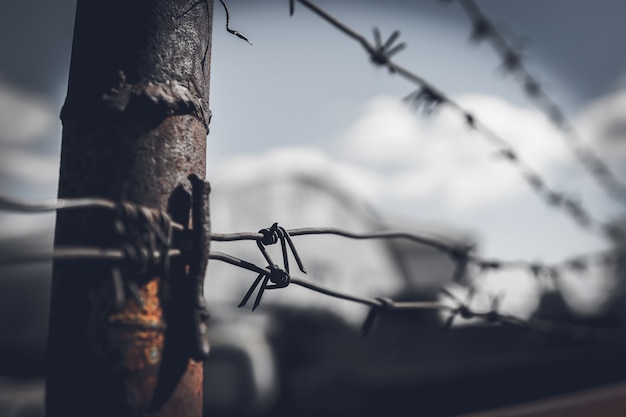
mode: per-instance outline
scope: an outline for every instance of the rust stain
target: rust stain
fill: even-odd
[[[144,302],[143,308],[133,299],[127,299],[125,308],[121,312],[110,315],[108,321],[110,325],[109,336],[112,345],[123,353],[122,365],[124,369],[131,371],[141,370],[148,366],[155,366],[159,364],[162,356],[165,326],[163,319],[163,312],[159,295],[159,279],[152,279],[140,289]]]
[[[180,380],[168,402],[159,410],[150,414],[150,417],[168,417],[173,416],[190,417],[202,415],[202,398],[203,394],[202,387],[203,369],[202,362],[198,362],[190,359],[185,373],[185,377]]]

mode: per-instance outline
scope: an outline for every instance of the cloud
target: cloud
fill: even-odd
[[[51,130],[58,122],[56,111],[51,104],[44,97],[24,91],[4,83],[0,82],[0,143],[21,143],[35,141],[50,133]]]
[[[384,184],[385,198],[400,201],[436,200],[447,208],[457,211],[477,210],[512,198],[527,189],[519,174],[503,160],[499,162],[495,156],[496,149],[468,127],[458,115],[444,106],[434,115],[428,119],[414,114],[408,107],[393,97],[377,97],[370,101],[361,115],[339,138],[346,160],[360,164],[377,173]],[[499,98],[482,95],[461,96],[457,101],[512,145],[518,151],[521,158],[530,161],[534,170],[549,174],[568,159],[568,154],[563,151],[561,135],[539,112],[514,106]]]
[[[577,117],[576,124],[583,140],[586,144],[594,149],[615,168],[621,166],[626,160],[626,85],[621,88],[595,100]],[[622,174],[626,174],[626,171],[622,170]]]
[[[305,175],[317,177],[322,181],[326,181],[355,195],[372,201],[381,187],[380,180],[376,173],[360,167],[356,164],[346,163],[332,159],[325,153],[318,149],[310,147],[283,147],[258,155],[243,155],[227,158],[217,165],[209,175],[213,184],[226,187],[227,185],[244,183],[253,178],[258,181],[273,180],[293,176]]]
[[[59,164],[58,155],[42,155],[13,148],[9,148],[0,153],[0,177],[16,184],[14,185],[27,185],[39,187],[49,190],[55,190],[57,185],[59,169]]]
[[[31,186],[37,187],[37,191],[43,191],[47,194],[51,194],[56,188],[59,162],[57,153],[36,153],[32,151],[33,145],[42,140],[51,140],[51,134],[55,134],[55,127],[59,127],[56,111],[50,102],[42,96],[25,91],[4,83],[0,79],[0,191],[12,195],[25,192]]]

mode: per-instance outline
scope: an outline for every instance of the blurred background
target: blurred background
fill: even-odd
[[[357,232],[396,229],[442,236],[452,244],[474,244],[479,255],[489,258],[554,263],[579,254],[606,250],[621,256],[620,242],[602,239],[581,228],[566,215],[541,201],[510,164],[444,105],[425,116],[402,101],[416,86],[371,64],[362,48],[300,4],[289,18],[287,1],[230,0],[231,26],[250,38],[252,46],[225,31],[224,9],[215,4],[210,103],[213,115],[207,153],[213,229],[217,233],[256,231],[278,221],[285,228],[334,226]],[[447,317],[433,312],[385,315],[366,340],[359,333],[368,309],[296,288],[267,293],[258,311],[236,307],[255,277],[232,266],[210,262],[205,291],[213,317],[211,323],[212,356],[206,364],[205,401],[207,413],[222,415],[371,415],[417,407],[427,415],[453,415],[546,397],[621,380],[626,376],[626,361],[617,346],[533,334],[524,329],[458,320],[448,333],[441,330]],[[393,60],[428,80],[505,138],[546,182],[584,204],[595,217],[616,224],[623,221],[624,207],[608,197],[576,161],[561,131],[537,108],[488,42],[471,43],[472,22],[457,2],[388,0],[318,1],[319,5],[370,40],[375,25],[386,39],[397,28],[408,47]],[[442,285],[464,300],[470,286],[478,289],[471,306],[488,309],[492,295],[501,294],[500,311],[525,319],[536,317],[597,327],[623,326],[625,288],[620,263],[585,265],[546,285],[526,270],[468,271],[462,285],[451,282],[454,266],[450,259],[424,246],[400,240],[358,242],[321,236],[293,238],[312,280],[336,289],[361,295],[409,300],[438,300]],[[626,3],[609,0],[502,1],[477,3],[521,56],[524,64],[570,118],[582,138],[625,181],[626,59],[617,46],[626,36]],[[36,201],[57,196],[61,127],[58,116],[67,86],[75,0],[0,3],[0,195]],[[0,267],[0,415],[41,415],[51,264]],[[52,249],[54,215],[1,212],[0,217],[0,250],[5,254]],[[215,243],[213,248],[258,263],[264,262],[255,245],[243,243]]]

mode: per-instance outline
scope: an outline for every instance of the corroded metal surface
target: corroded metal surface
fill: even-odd
[[[118,201],[122,199],[159,210],[174,212],[186,193],[174,195],[176,189],[191,191],[190,174],[205,176],[206,137],[209,119],[208,98],[212,1],[155,0],[111,1],[78,0],[67,98],[62,112],[63,134],[59,188],[59,198],[99,197]],[[179,335],[189,333],[190,315],[182,311],[180,292],[185,291],[186,271],[183,264],[173,262],[169,276],[154,275],[124,270],[123,279],[133,281],[137,293],[116,306],[116,292],[111,264],[104,261],[55,262],[53,277],[46,380],[46,412],[48,417],[67,416],[201,416],[202,363],[189,359],[189,346],[180,346]],[[115,229],[116,213],[85,209],[58,213],[55,245],[115,248],[121,242]]]

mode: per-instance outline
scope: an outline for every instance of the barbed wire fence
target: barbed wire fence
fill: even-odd
[[[626,335],[622,328],[601,328],[537,318],[524,319],[499,311],[500,298],[493,296],[491,306],[485,310],[471,307],[475,290],[471,289],[467,300],[462,300],[444,287],[440,288],[442,301],[399,301],[383,297],[370,297],[338,291],[292,274],[289,262],[294,259],[299,270],[304,274],[306,262],[297,251],[294,238],[316,235],[331,235],[353,240],[376,239],[406,239],[431,248],[447,256],[455,264],[451,282],[458,282],[467,272],[469,266],[475,266],[479,275],[487,271],[511,269],[524,270],[538,279],[557,281],[566,274],[584,271],[593,266],[618,269],[622,255],[614,248],[606,251],[576,255],[557,263],[547,264],[532,261],[492,259],[478,256],[472,246],[452,243],[429,235],[390,230],[367,233],[357,233],[339,228],[310,228],[286,229],[276,223],[257,232],[225,233],[210,233],[209,240],[222,242],[253,241],[268,265],[262,266],[223,252],[208,252],[207,258],[255,273],[256,277],[238,305],[243,308],[257,291],[251,310],[258,308],[266,290],[286,289],[292,284],[326,296],[364,305],[370,309],[361,329],[364,335],[370,333],[379,316],[394,310],[437,310],[449,314],[444,327],[449,328],[457,318],[481,320],[486,323],[511,325],[546,334],[555,334],[580,339],[624,343]],[[99,198],[60,199],[31,203],[17,201],[0,195],[0,209],[30,213],[65,210],[104,210],[112,212],[116,219],[114,226],[122,230],[126,222],[145,222],[143,238],[115,247],[57,247],[51,252],[0,255],[0,266],[46,261],[92,260],[105,263],[111,270],[111,281],[115,290],[115,304],[118,308],[124,303],[127,291],[140,304],[142,299],[135,282],[123,279],[124,272],[150,270],[166,275],[171,258],[187,259],[197,255],[189,236],[191,228],[171,220],[167,213],[139,205]],[[416,85],[417,89],[406,98],[414,105],[429,114],[444,105],[454,110],[467,126],[494,146],[499,156],[516,168],[531,188],[545,204],[569,216],[581,228],[602,236],[610,242],[624,241],[623,230],[613,223],[599,221],[578,201],[560,191],[552,189],[541,176],[519,157],[518,153],[510,143],[425,79],[392,61],[391,57],[407,47],[405,43],[395,44],[401,34],[396,30],[384,43],[378,29],[374,29],[374,44],[309,0],[297,0],[343,33],[361,44],[375,65],[387,68],[392,75],[397,75]],[[474,23],[473,36],[476,40],[490,39],[503,58],[504,67],[523,81],[526,92],[547,111],[552,120],[569,133],[574,131],[562,111],[542,89],[538,81],[530,75],[522,64],[520,54],[508,45],[472,0],[459,0]],[[623,188],[603,162],[587,149],[572,135],[569,142],[578,157],[612,196],[623,198]],[[265,248],[277,244],[281,247],[282,265],[275,262]],[[231,28],[227,5],[222,1],[227,13],[227,31],[249,42],[245,36]],[[296,0],[289,0],[290,14],[294,13]]]
[[[574,124],[568,117],[566,113],[553,97],[548,94],[539,79],[530,72],[524,63],[523,53],[510,42],[506,38],[502,32],[494,22],[489,19],[474,0],[457,0],[470,20],[472,25],[470,39],[477,43],[485,41],[491,45],[500,58],[502,68],[507,72],[518,82],[528,98],[541,110],[548,116],[549,120],[563,132],[566,145],[570,148],[577,159],[601,188],[616,201],[622,204],[626,204],[626,186],[612,171],[590,146],[585,144]],[[455,0],[439,0],[445,3],[451,3]]]
[[[253,241],[268,264],[264,267],[222,252],[208,252],[208,259],[225,263],[258,274],[238,306],[244,307],[256,290],[252,311],[260,305],[265,290],[284,289],[292,284],[323,295],[367,306],[371,309],[362,326],[362,334],[367,337],[379,316],[393,310],[438,310],[449,314],[443,328],[450,328],[456,318],[478,319],[486,323],[513,325],[540,333],[606,342],[623,342],[626,335],[620,329],[600,328],[548,320],[535,317],[527,320],[499,311],[500,297],[492,297],[491,308],[477,309],[470,306],[476,289],[471,288],[469,297],[464,302],[443,286],[439,289],[444,301],[398,301],[384,297],[370,297],[338,291],[310,280],[292,275],[289,264],[290,255],[295,261],[300,271],[306,273],[304,263],[296,248],[292,238],[316,235],[332,235],[353,240],[386,239],[405,239],[434,249],[448,256],[455,266],[451,282],[459,282],[469,265],[477,266],[479,273],[490,270],[523,269],[538,279],[547,279],[555,282],[566,273],[583,271],[592,266],[615,267],[621,258],[614,250],[574,256],[556,264],[543,264],[527,261],[512,261],[482,258],[473,253],[473,247],[460,244],[452,244],[428,235],[398,231],[382,231],[370,233],[356,233],[338,228],[301,228],[288,230],[275,223],[270,227],[254,232],[226,233],[210,233],[210,240],[218,242]],[[116,213],[115,225],[122,229],[125,221],[137,221],[140,217],[147,222],[147,237],[132,244],[124,244],[119,247],[59,247],[50,252],[34,252],[17,255],[0,255],[0,266],[47,261],[90,260],[103,262],[111,268],[111,277],[116,293],[116,303],[118,307],[125,301],[125,289],[141,304],[141,296],[133,281],[123,280],[122,275],[125,269],[166,274],[169,258],[188,259],[194,250],[189,243],[178,239],[178,247],[172,247],[177,238],[173,234],[191,232],[188,228],[171,220],[167,214],[126,202],[117,203],[111,200],[96,198],[49,200],[34,204],[0,197],[0,210],[10,210],[31,213],[62,210],[91,209],[108,210]],[[280,243],[283,266],[274,262],[265,247]]]

